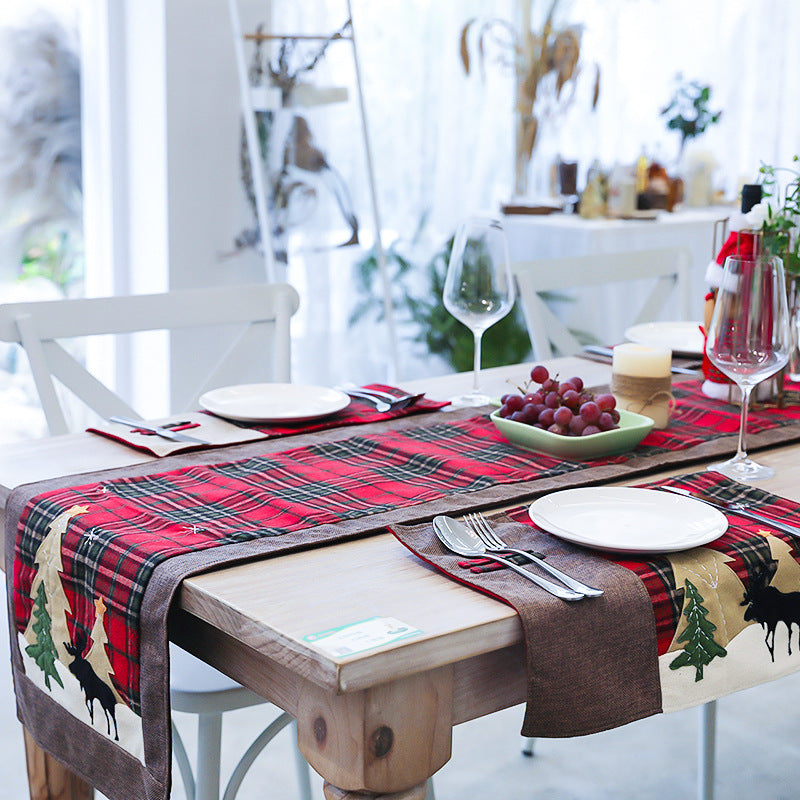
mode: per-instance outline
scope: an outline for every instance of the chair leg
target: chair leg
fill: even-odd
[[[523,741],[521,753],[525,756],[530,757],[534,757],[534,747],[535,737],[523,737]]]
[[[171,725],[172,729],[173,743],[173,752],[180,771],[184,787],[184,791],[187,800],[195,800],[196,792],[194,777],[190,761],[188,757],[186,749],[177,727],[173,721]]]
[[[199,714],[198,727],[197,773],[196,800],[219,800],[221,739],[222,715],[219,713]]]
[[[716,701],[710,701],[700,707],[700,714],[698,774],[698,800],[713,800],[714,796],[715,764],[716,714]]]
[[[234,800],[235,797],[246,774],[259,754],[274,738],[284,727],[293,723],[293,719],[288,713],[284,712],[277,717],[251,744],[234,769],[223,795],[223,800]],[[310,775],[310,768],[296,746],[296,735],[294,745],[300,796],[303,800],[311,800]]]
[[[298,794],[301,800],[311,800],[310,768],[308,764],[297,746],[297,722],[293,719],[291,725],[293,738],[292,745],[295,761],[298,786]]]

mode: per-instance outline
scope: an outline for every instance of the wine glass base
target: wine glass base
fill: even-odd
[[[760,480],[765,480],[774,477],[775,471],[773,468],[761,465],[753,461],[747,457],[742,458],[735,457],[724,462],[708,465],[707,470],[718,472],[729,478],[742,482],[746,482]]]
[[[480,392],[470,392],[472,393],[449,398],[450,406],[446,407],[453,409],[485,406],[492,404],[492,398]]]

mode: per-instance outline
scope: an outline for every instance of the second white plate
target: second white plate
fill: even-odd
[[[701,323],[696,321],[675,321],[673,322],[653,322],[636,325],[627,329],[625,335],[627,339],[638,344],[654,347],[660,347],[670,349],[675,353],[702,356],[704,345],[703,336],[699,329]]]
[[[728,526],[727,518],[720,511],[691,498],[648,489],[625,487],[585,487],[554,492],[534,501],[529,508],[529,516],[539,527],[565,540],[588,547],[615,552],[652,553],[679,551],[709,543],[723,534]]]
[[[218,416],[236,421],[255,422],[295,422],[314,419],[332,414],[345,408],[351,400],[344,392],[325,387],[297,384],[275,383],[258,384],[246,384],[219,388],[203,394],[199,399],[201,407]]]

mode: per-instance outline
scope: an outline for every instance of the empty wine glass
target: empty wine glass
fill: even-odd
[[[508,249],[505,233],[500,222],[494,219],[472,218],[461,224],[456,233],[446,275],[443,293],[443,305],[453,316],[471,330],[474,336],[474,354],[473,387],[471,393],[451,399],[452,405],[458,407],[486,405],[491,399],[480,391],[481,342],[484,331],[508,314],[514,305],[514,286],[509,264]]]
[[[741,391],[741,417],[737,453],[731,460],[708,467],[736,480],[747,481],[772,477],[775,470],[752,461],[746,454],[746,429],[749,400],[754,386],[779,371],[787,363],[792,342],[783,265],[780,258],[763,255],[750,258],[730,257],[726,259],[721,284],[717,293],[706,345],[707,356],[715,366],[738,385]]]

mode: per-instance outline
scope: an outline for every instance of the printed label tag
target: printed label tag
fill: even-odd
[[[302,637],[306,641],[311,643],[335,657],[342,657],[361,652],[414,636],[423,632],[396,619],[388,617],[374,617],[357,622]]]

